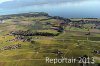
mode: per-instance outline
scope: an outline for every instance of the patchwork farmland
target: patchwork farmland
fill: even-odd
[[[51,16],[46,13],[42,12],[36,12],[32,13],[26,13],[18,14],[6,15],[0,16],[0,66],[99,66],[100,64],[100,19],[94,18],[81,18],[77,19],[71,18],[65,18],[57,16]],[[45,59],[46,57],[55,58],[59,58],[64,57],[71,58],[73,57],[77,59],[80,57],[87,57],[94,58],[94,64],[90,63],[89,64],[79,63],[70,63],[52,64],[46,63]]]

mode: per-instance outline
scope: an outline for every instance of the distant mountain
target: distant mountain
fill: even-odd
[[[22,16],[27,17],[31,17],[44,16],[49,16],[48,13],[42,12],[31,12],[29,13],[22,13],[16,14],[4,15],[0,16],[1,17],[0,20],[6,19],[10,19],[10,18],[15,16],[18,17]]]

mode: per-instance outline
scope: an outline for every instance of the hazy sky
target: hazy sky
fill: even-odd
[[[51,15],[57,16],[70,17],[76,17],[74,18],[80,17],[84,18],[85,17],[99,17],[100,19],[100,6],[99,8],[100,4],[100,0],[0,0],[0,15],[12,14],[16,13],[20,13],[33,12],[45,12]]]
[[[13,1],[11,0],[0,0],[0,4],[1,3],[9,1]]]
[[[76,1],[74,0],[0,0],[0,3],[11,1],[23,1],[23,2],[27,1],[27,2],[31,1],[32,2],[33,1],[34,2],[38,1],[43,2],[44,1],[45,2],[49,1],[47,2],[51,1],[55,1],[53,2],[57,1],[55,2],[60,1]],[[79,0],[75,0],[77,1]]]
[[[73,3],[73,2],[77,3],[83,1],[90,1],[88,0],[0,0],[0,8],[3,9],[7,8],[7,9],[11,8],[15,8],[19,7],[17,8],[27,6],[35,5],[48,4],[52,4],[59,3],[68,2]],[[91,1],[93,0],[89,0]],[[96,0],[94,0],[94,1],[95,1]]]

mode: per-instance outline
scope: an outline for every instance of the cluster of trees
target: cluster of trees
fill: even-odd
[[[3,47],[1,50],[7,50],[16,49],[21,47],[21,44],[15,44],[17,45],[12,45]]]
[[[26,41],[30,42],[32,38],[31,37],[27,37],[19,35],[17,35],[16,38],[18,40],[22,40],[23,42]]]
[[[58,28],[58,32],[60,32],[60,33],[64,31],[64,30],[63,26],[59,26]]]
[[[16,35],[27,36],[55,36],[59,35],[59,33],[55,34],[46,32],[36,32],[24,31],[14,31],[16,32],[11,32],[12,35]]]
[[[62,20],[66,22],[71,22],[71,20],[69,19],[67,19],[63,17],[57,16],[53,16],[55,17],[51,17],[51,19],[57,19]]]
[[[99,50],[95,50],[91,53],[100,54],[100,51]]]

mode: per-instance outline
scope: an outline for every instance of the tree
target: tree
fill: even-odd
[[[58,32],[63,32],[64,30],[63,26],[60,25],[58,28]]]

